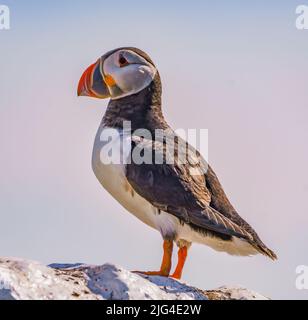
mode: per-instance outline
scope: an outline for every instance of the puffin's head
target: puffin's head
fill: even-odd
[[[157,72],[155,65],[147,54],[137,48],[123,47],[108,52],[101,57],[93,64],[88,67],[81,76],[78,86],[78,96],[88,96],[102,99],[106,98],[117,99],[137,93],[147,87],[153,80]]]

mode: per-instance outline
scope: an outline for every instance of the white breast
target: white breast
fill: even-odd
[[[126,134],[122,131],[118,131],[117,137],[112,133],[111,129],[101,125],[97,133],[95,140],[92,157],[92,168],[97,178],[104,188],[123,206],[131,213],[148,225],[156,229],[158,228],[154,218],[157,216],[157,210],[146,200],[134,191],[128,182],[125,175],[125,162],[129,155],[130,154],[131,142],[130,136]],[[110,153],[108,153],[112,147],[113,153],[113,160],[121,159],[120,164],[111,163],[107,164],[110,159]],[[110,134],[114,135],[112,141],[106,142],[107,139]],[[118,146],[122,143],[122,148]],[[118,152],[116,155],[114,151]]]

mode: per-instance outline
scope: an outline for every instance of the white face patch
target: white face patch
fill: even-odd
[[[134,52],[130,50],[119,50],[111,55],[107,58],[105,60],[102,67],[104,76],[108,75],[112,77],[117,85],[113,86],[108,86],[112,99],[116,99],[131,95],[139,92],[148,86],[153,80],[157,71],[155,67],[149,62]],[[126,65],[121,66],[120,61],[121,57],[127,61]]]

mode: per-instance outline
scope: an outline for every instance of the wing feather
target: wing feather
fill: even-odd
[[[126,174],[129,182],[135,190],[139,194],[159,209],[174,215],[184,222],[198,227],[228,235],[244,238],[251,241],[252,237],[249,232],[215,209],[210,206],[211,198],[211,194],[206,185],[203,158],[192,148],[186,143],[189,160],[193,159],[193,164],[187,162],[179,161],[179,153],[171,164],[168,158],[170,155],[166,149],[165,143],[161,141],[154,141],[134,136],[133,135],[132,140],[135,153],[152,154],[153,160],[157,154],[165,160],[161,164],[149,163],[136,164],[134,160],[126,166]],[[192,175],[191,172],[192,167],[197,174]]]

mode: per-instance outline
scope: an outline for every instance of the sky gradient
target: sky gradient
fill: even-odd
[[[168,122],[175,128],[204,128],[209,130],[209,160],[221,181],[227,194],[242,217],[251,223],[265,243],[278,253],[279,259],[276,263],[262,256],[247,258],[232,257],[200,245],[192,245],[182,280],[198,287],[208,289],[224,285],[242,285],[274,298],[308,298],[308,291],[297,290],[295,286],[295,266],[308,264],[308,181],[308,127],[307,123],[308,113],[308,30],[299,31],[295,27],[295,8],[306,1],[231,1],[167,1],[146,2],[142,1],[54,1],[46,4],[41,1],[17,1],[1,0],[11,11],[11,31],[0,31],[0,135],[1,157],[0,212],[1,216],[0,255],[22,257],[48,263],[57,262],[116,263],[128,269],[151,270],[159,267],[162,251],[161,236],[129,214],[100,186],[91,169],[91,155],[95,134],[108,102],[76,97],[77,83],[84,69],[108,50],[126,45],[139,47],[150,55],[158,67],[163,82],[163,109]]]

